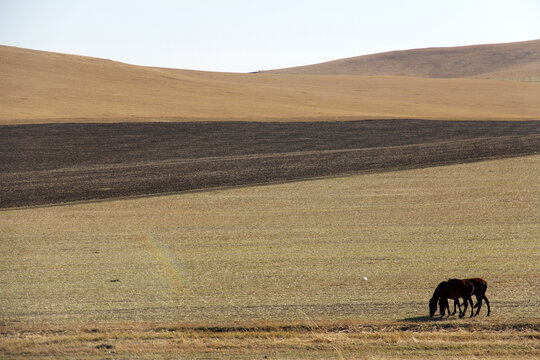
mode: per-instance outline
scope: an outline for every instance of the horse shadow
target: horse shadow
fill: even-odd
[[[403,322],[437,322],[447,320],[449,319],[445,317],[438,317],[440,316],[435,317],[425,316],[417,316],[419,317],[415,317],[405,318],[398,321]]]

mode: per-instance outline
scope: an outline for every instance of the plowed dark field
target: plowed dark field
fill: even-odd
[[[149,195],[217,187],[269,183],[352,173],[389,171],[434,166],[540,153],[540,121],[512,122],[465,121],[373,120],[369,121],[276,123],[266,122],[63,124],[0,126],[0,207],[5,208],[140,195]]]

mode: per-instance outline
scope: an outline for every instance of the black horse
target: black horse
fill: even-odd
[[[470,282],[474,285],[474,294],[477,300],[477,304],[473,306],[478,309],[474,315],[474,317],[478,315],[481,309],[483,300],[486,304],[488,309],[487,317],[490,315],[490,304],[488,299],[485,294],[487,290],[487,282],[483,279],[477,278],[464,279]],[[461,305],[458,300],[454,302],[454,310],[452,315],[456,313],[456,304],[459,309],[461,315]],[[449,281],[460,281],[462,280],[456,279],[449,279]]]
[[[448,299],[452,299],[455,301],[459,301],[459,299],[463,297],[465,306],[463,312],[460,311],[460,318],[465,315],[469,302],[471,306],[471,318],[473,315],[473,304],[471,296],[474,294],[474,285],[470,282],[466,280],[456,280],[458,279],[450,281],[444,281],[439,284],[435,290],[432,297],[429,302],[430,317],[433,317],[437,309],[437,303],[439,304],[441,317],[445,316],[447,308],[448,310],[448,316],[450,316],[450,309],[448,303]]]

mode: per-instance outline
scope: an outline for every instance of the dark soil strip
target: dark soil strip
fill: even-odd
[[[294,123],[148,123],[34,125],[0,127],[0,207],[42,205],[55,203],[164,193],[218,187],[267,183],[362,172],[386,171],[433,166],[540,153],[540,122],[454,122],[407,120],[382,120],[376,121]]]

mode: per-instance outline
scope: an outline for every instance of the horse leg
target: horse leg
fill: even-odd
[[[450,312],[449,303],[447,298],[445,298],[444,303],[445,308],[449,311],[448,312],[447,318],[448,317],[450,316]]]
[[[483,298],[486,303],[488,310],[487,316],[491,315],[490,314],[490,304],[488,299],[485,295],[485,293],[483,297]]]
[[[468,306],[468,302],[467,301],[471,298],[464,298],[464,307],[463,312],[460,312],[459,317],[459,318],[463,318],[467,310]]]
[[[459,298],[458,300],[454,300],[454,309],[452,313],[452,315],[455,315],[456,313],[456,308],[459,307],[460,311],[461,314],[461,308],[459,302]]]
[[[474,307],[473,303],[472,296],[467,300],[469,300],[471,308],[471,313],[470,317],[473,317],[474,315]]]
[[[483,295],[476,295],[477,300],[477,304],[474,306],[478,309],[477,310],[474,316],[477,316],[481,310],[482,304]]]
[[[456,300],[459,311],[459,315],[460,317],[462,313],[462,309],[461,306],[462,304],[461,305],[458,298],[457,300]]]
[[[476,308],[477,308],[482,305],[480,303],[481,301],[482,297],[483,299],[483,295],[475,295],[477,300],[477,303],[473,306]]]
[[[446,298],[441,297],[440,299],[439,297],[439,304],[441,317],[443,317],[446,315],[446,311],[448,308],[448,317],[450,314],[448,302],[448,299]]]

